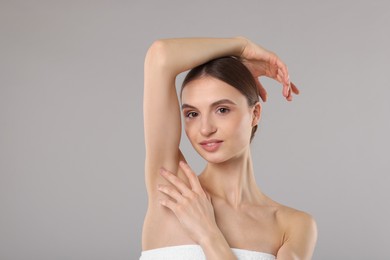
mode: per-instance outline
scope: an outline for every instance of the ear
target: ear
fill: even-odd
[[[257,102],[252,108],[252,127],[256,125],[258,125],[259,122],[261,118],[261,114],[262,108],[260,102]]]

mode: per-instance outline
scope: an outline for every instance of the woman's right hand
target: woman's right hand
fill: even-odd
[[[246,40],[246,44],[241,53],[240,57],[243,63],[250,71],[254,77],[259,90],[259,94],[262,100],[265,102],[267,98],[267,93],[264,87],[260,82],[258,78],[262,76],[266,76],[275,80],[276,80],[283,85],[283,96],[285,96],[288,101],[292,101],[292,93],[299,94],[298,88],[290,81],[287,67],[284,63],[275,53],[271,52],[243,37],[238,37],[238,38]]]
[[[161,200],[160,203],[167,208],[169,208],[176,216],[184,229],[187,233],[196,243],[201,244],[203,240],[209,236],[214,231],[219,231],[215,219],[213,206],[212,205],[210,196],[204,191],[196,175],[186,163],[180,161],[179,165],[188,179],[190,186],[189,188],[188,186],[174,174],[162,168],[160,174],[172,185],[159,185],[158,190],[169,197]]]
[[[169,209],[174,213],[184,229],[191,238],[194,241],[201,246],[207,259],[226,259],[224,260],[236,259],[225,238],[216,223],[213,206],[211,201],[211,197],[204,190],[201,185],[197,176],[186,163],[180,161],[180,167],[183,171],[188,179],[190,186],[188,186],[174,174],[166,170],[161,171],[162,176],[169,181],[171,185],[159,185],[158,190],[169,197],[160,201],[161,205]]]

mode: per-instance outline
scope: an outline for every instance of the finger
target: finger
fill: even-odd
[[[268,95],[266,90],[261,83],[259,79],[257,79],[255,80],[258,90],[259,90],[259,94],[260,98],[264,101],[262,102],[266,102]]]
[[[285,84],[289,83],[289,75],[287,67],[279,58],[277,61],[278,68],[281,70],[285,83],[287,83]]]
[[[280,66],[278,69],[278,75],[280,75],[280,81],[282,85],[283,83],[283,89],[282,94],[287,98],[289,98],[289,93],[291,88],[290,83],[289,75],[287,67],[284,63],[280,61],[278,64]]]
[[[282,69],[283,68],[278,67],[278,74],[283,80],[282,84],[284,81],[285,83],[285,75]]]
[[[172,198],[178,202],[180,202],[181,201],[183,197],[182,196],[176,189],[171,186],[163,185],[159,185],[158,188],[159,191],[165,194],[171,198]]]
[[[172,173],[167,170],[161,167],[160,174],[172,184],[176,187],[181,194],[184,194],[188,193],[189,189],[186,185],[185,183]]]
[[[298,95],[300,92],[299,90],[296,86],[296,85],[291,82],[291,86],[293,93]]]
[[[189,181],[192,189],[193,191],[198,192],[202,191],[203,193],[203,190],[201,186],[198,178],[194,172],[191,169],[188,164],[187,165],[184,161],[180,161],[179,164],[182,170],[183,170]]]
[[[285,85],[283,78],[283,76],[279,74],[276,75],[276,80],[280,83],[284,85]]]
[[[290,88],[290,86],[286,84],[283,84],[282,95],[287,98],[289,94]]]
[[[286,99],[289,101],[292,101],[292,97],[291,88],[289,88],[288,95]]]
[[[209,201],[212,202],[212,198],[209,193],[205,191],[206,196]]]
[[[159,203],[163,206],[167,208],[168,208],[175,213],[176,205],[176,203],[169,199],[163,199],[159,200]]]
[[[291,82],[290,86],[291,86],[289,90],[289,95],[287,96],[287,100],[290,101],[292,101],[292,96],[293,98],[292,94],[294,93],[295,94],[299,94],[299,89]]]
[[[285,76],[284,73],[281,68],[278,68],[278,73],[276,77],[279,83],[283,84],[282,95],[287,98],[288,96],[290,87],[290,83],[288,77]]]

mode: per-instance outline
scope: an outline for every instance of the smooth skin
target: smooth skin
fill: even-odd
[[[317,230],[315,222],[311,216],[306,213],[284,206],[272,200],[262,193],[255,181],[250,150],[249,138],[252,127],[258,124],[261,117],[261,103],[249,107],[244,96],[237,90],[224,82],[208,76],[190,82],[184,89],[182,95],[183,108],[180,108],[175,86],[175,79],[178,74],[212,59],[229,55],[239,57],[251,72],[257,82],[261,99],[267,101],[267,93],[257,77],[266,76],[278,81],[283,86],[282,95],[290,102],[294,94],[298,94],[299,90],[290,82],[287,67],[276,55],[242,37],[234,38],[207,38],[165,39],[154,42],[147,52],[144,69],[144,119],[146,154],[145,167],[145,177],[149,200],[148,209],[144,222],[142,243],[145,250],[177,245],[196,244],[201,246],[207,259],[236,259],[231,248],[238,248],[274,254],[279,259],[311,259],[317,238]],[[198,177],[188,166],[179,148],[181,133],[181,113],[183,114],[185,129],[188,138],[197,151],[208,163],[203,172]],[[212,147],[218,141],[217,146],[211,150],[204,145],[205,140],[211,142]]]

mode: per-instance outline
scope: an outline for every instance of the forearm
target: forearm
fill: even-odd
[[[222,233],[218,230],[215,234],[206,238],[202,241],[200,241],[200,246],[201,246],[206,257],[206,259],[211,260],[235,260],[237,259],[227,242]]]
[[[240,56],[247,43],[246,39],[241,37],[236,37],[234,38],[190,38],[162,39],[153,43],[149,50],[145,61],[145,65],[152,63],[156,64],[164,70],[164,75],[175,76],[182,72],[183,72],[213,59],[224,56]]]

